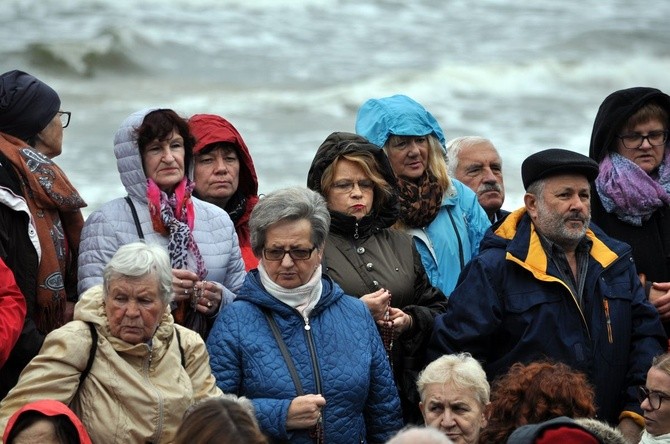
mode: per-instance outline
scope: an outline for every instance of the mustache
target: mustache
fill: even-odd
[[[485,183],[481,185],[480,185],[477,190],[477,194],[483,193],[491,191],[495,191],[498,192],[502,194],[503,191],[501,185],[498,183]]]

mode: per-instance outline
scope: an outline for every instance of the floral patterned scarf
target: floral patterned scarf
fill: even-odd
[[[406,225],[412,228],[421,228],[430,224],[438,214],[441,204],[444,191],[438,182],[436,177],[430,171],[426,170],[416,183],[398,176],[398,195],[400,206],[400,220]]]

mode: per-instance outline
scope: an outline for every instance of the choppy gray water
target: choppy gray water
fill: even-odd
[[[172,107],[186,116],[200,112],[219,113],[233,122],[244,136],[256,162],[262,193],[287,185],[303,184],[315,149],[332,130],[353,131],[356,111],[365,99],[403,93],[412,96],[434,113],[449,138],[476,133],[492,139],[504,158],[508,198],[504,207],[511,209],[521,205],[520,163],[527,155],[541,148],[562,147],[587,153],[593,118],[604,96],[617,89],[645,84],[670,92],[670,2],[579,0],[415,0],[411,1],[301,0],[4,0],[0,24],[0,70],[23,69],[43,79],[60,93],[64,108],[73,112],[71,126],[65,130],[64,154],[56,159],[89,203],[88,213],[109,199],[123,195],[112,151],[113,134],[123,119],[133,111],[150,106]]]

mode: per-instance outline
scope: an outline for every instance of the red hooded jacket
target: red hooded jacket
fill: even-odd
[[[192,133],[197,140],[193,150],[194,156],[208,145],[219,142],[226,142],[235,145],[240,163],[239,182],[237,191],[224,208],[230,215],[235,225],[240,247],[246,270],[256,268],[258,261],[251,249],[249,228],[248,223],[251,212],[258,200],[258,181],[254,165],[248,148],[240,134],[232,124],[222,117],[211,114],[196,114],[189,119],[189,125]],[[234,213],[235,208],[244,198],[244,208],[240,216]]]
[[[27,404],[12,415],[8,422],[3,435],[3,442],[7,442],[10,433],[20,416],[24,413],[30,411],[35,411],[41,413],[45,416],[52,417],[60,415],[66,416],[75,427],[79,436],[79,440],[81,444],[91,444],[91,440],[85,428],[79,418],[64,404],[59,401],[47,399],[32,402]]]

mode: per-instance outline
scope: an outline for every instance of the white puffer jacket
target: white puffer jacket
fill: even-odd
[[[216,206],[192,197],[195,211],[195,219],[192,234],[203,258],[208,272],[206,279],[224,286],[222,305],[233,300],[244,279],[245,272],[237,237],[233,223],[226,212]],[[82,232],[78,267],[78,291],[80,295],[90,288],[103,282],[103,269],[120,246],[140,240],[130,208],[124,198],[118,198],[106,203],[87,218]],[[136,209],[144,237],[149,242],[167,246],[169,238],[154,231],[148,207],[146,177],[143,169],[135,132],[142,122],[147,113],[152,111],[148,109],[134,113],[125,120],[117,132],[114,141],[114,151],[121,180]],[[189,256],[189,262],[194,263],[193,258]]]

